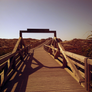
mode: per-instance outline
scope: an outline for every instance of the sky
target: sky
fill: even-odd
[[[92,0],[0,0],[0,38],[9,38],[7,39],[19,38],[19,31],[22,30],[27,30],[28,28],[41,29],[48,29],[51,31],[56,31],[57,33],[57,37],[60,38],[62,39],[60,40],[71,40],[75,38],[85,39],[90,33],[91,35],[92,27]],[[45,34],[39,33],[40,34],[34,33],[23,33],[23,38],[31,38],[40,39],[44,38],[53,37],[54,35],[50,33]]]

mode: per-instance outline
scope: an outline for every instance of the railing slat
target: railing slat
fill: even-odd
[[[0,72],[1,70],[0,77],[0,87],[4,85],[4,84],[11,76],[16,69],[18,67],[20,67],[18,66],[22,63],[20,62],[23,61],[24,61],[26,56],[27,56],[28,52],[28,48],[29,46],[26,47],[17,51],[17,49],[21,40],[21,38],[19,38],[19,39],[15,47],[15,48],[12,53],[7,54],[1,57],[0,60]],[[21,57],[23,58],[23,60],[20,58],[18,60],[18,57]],[[17,59],[17,62],[14,61]],[[4,73],[2,73],[3,70]],[[3,80],[2,78],[3,75]]]
[[[85,69],[84,65],[80,64],[79,63],[74,61],[75,60],[70,59],[71,62],[83,69]]]
[[[71,63],[71,59],[69,57],[68,58],[64,52],[65,50],[61,44],[59,43],[58,43],[61,53],[63,54],[67,62],[69,63],[72,70],[78,79],[80,83],[81,82],[84,81],[82,77],[77,69],[73,63]]]
[[[87,62],[88,64],[92,65],[92,59],[88,59]]]
[[[59,40],[55,37],[54,37],[50,45],[44,45],[44,47],[46,50],[50,50],[49,51],[52,55],[52,51],[55,50],[57,51],[57,48],[59,50],[60,49],[61,54],[58,56],[60,57],[57,57],[59,61],[62,61],[64,67],[65,66],[66,68],[66,65],[70,67],[72,72],[73,72],[73,75],[78,78],[76,79],[79,80],[80,83],[85,81],[85,83],[83,85],[85,84],[86,91],[87,89],[88,91],[89,92],[91,89],[90,83],[91,79],[92,75],[91,77],[92,73],[91,75],[92,71],[92,68],[91,70],[92,64],[92,59],[90,59],[87,57],[80,55],[67,51],[66,52],[63,46],[62,46]],[[56,45],[57,43],[58,45],[59,46]],[[62,53],[62,56],[59,56],[61,55]],[[85,80],[84,79],[85,77]]]
[[[15,53],[12,54],[12,53],[2,58],[0,58],[0,64],[5,63],[3,62],[7,62],[8,59],[15,55]]]
[[[16,52],[18,48],[20,43],[21,43],[22,38],[20,36],[12,52],[13,53],[15,53]]]
[[[87,59],[86,57],[84,61],[85,63],[85,89],[88,90],[88,66]]]
[[[66,51],[63,52],[66,54],[66,55],[71,57],[79,61],[84,63],[84,59],[87,57],[73,53]]]

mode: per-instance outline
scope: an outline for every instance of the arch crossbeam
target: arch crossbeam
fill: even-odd
[[[28,29],[26,30],[20,30],[20,37],[22,37],[22,33],[54,33],[54,37],[56,37],[56,31],[51,31],[48,29]]]

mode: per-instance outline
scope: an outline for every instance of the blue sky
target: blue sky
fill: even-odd
[[[92,31],[92,0],[0,0],[0,38],[18,38],[19,36],[19,30],[25,30],[28,28],[44,28],[52,30],[56,30],[57,32],[57,37],[62,39],[63,40],[70,40],[76,38],[84,38],[82,39],[86,38],[89,33],[90,35],[90,31]],[[53,34],[23,34],[23,37],[26,38],[35,38],[40,39],[42,38],[53,37]],[[84,33],[88,32],[87,33],[87,34]]]

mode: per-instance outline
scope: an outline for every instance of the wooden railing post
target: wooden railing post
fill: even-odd
[[[10,66],[10,59],[7,60],[8,65],[8,69]]]
[[[67,65],[67,62],[64,57],[63,55],[63,67],[64,69]]]
[[[84,82],[84,80],[82,76],[81,75],[73,62],[73,60],[72,60],[65,54],[65,50],[61,44],[59,43],[58,43],[60,50],[66,60],[70,66],[72,71],[73,71],[74,75],[78,80],[79,83]]]
[[[51,55],[52,53],[52,49],[50,48],[49,47],[48,51]]]
[[[88,64],[88,92],[92,91],[91,90],[91,84],[90,86],[91,82],[91,66],[92,65]]]
[[[13,53],[15,53],[17,50],[19,46],[20,43],[22,46],[21,41],[22,38],[20,37],[17,42],[12,52]]]
[[[54,55],[55,60],[57,57],[58,59],[59,54],[60,56],[60,51],[58,50],[57,49]]]
[[[84,59],[85,67],[85,89],[88,90],[88,67],[87,58]]]
[[[4,80],[4,69],[0,74],[0,87],[1,87]]]
[[[15,71],[16,68],[15,57],[13,59],[13,65],[12,66]]]

